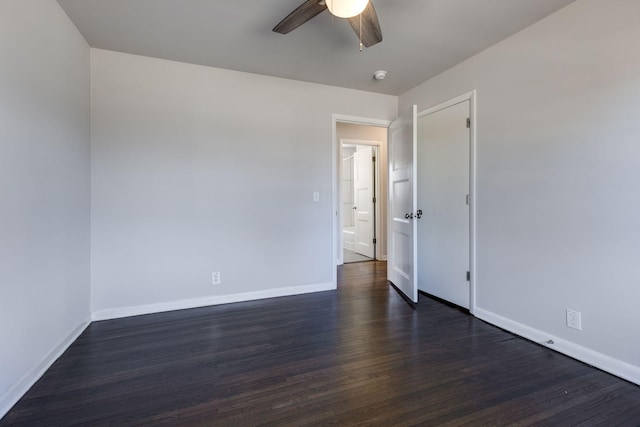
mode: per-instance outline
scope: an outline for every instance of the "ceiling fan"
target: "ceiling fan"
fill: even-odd
[[[375,9],[371,1],[365,0],[307,0],[292,12],[273,28],[274,32],[286,34],[308,21],[327,9],[335,16],[339,17],[346,18],[354,31],[360,40],[361,46],[370,47],[382,41],[382,33]]]

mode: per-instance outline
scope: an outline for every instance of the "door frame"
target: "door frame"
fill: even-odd
[[[332,271],[334,288],[337,288],[337,266],[340,265],[338,257],[338,252],[342,258],[341,250],[342,246],[338,251],[339,238],[342,234],[342,229],[337,228],[340,221],[338,206],[341,201],[338,198],[339,194],[338,169],[340,163],[340,151],[339,146],[340,142],[337,138],[337,123],[340,122],[361,125],[388,128],[391,123],[391,120],[378,119],[332,113],[332,169],[331,173],[332,179],[332,227],[333,233],[332,244],[333,248],[332,250],[333,256],[331,265]]]
[[[340,155],[344,144],[362,145],[375,147],[375,152],[376,160],[374,168],[374,196],[376,199],[374,210],[374,234],[377,242],[381,242],[382,232],[381,199],[380,194],[381,187],[380,182],[380,164],[381,156],[380,154],[382,142],[380,141],[352,139],[340,138],[339,145],[338,182],[342,183],[343,175],[342,160]],[[338,185],[338,193],[337,197],[338,201],[338,231],[336,232],[339,244],[338,248],[344,248],[344,236],[342,232],[344,225],[343,220],[342,185]],[[382,244],[375,243],[374,259],[378,260],[382,260],[387,257],[381,253]],[[342,265],[344,262],[342,250],[338,250],[338,265]]]
[[[475,314],[476,304],[476,291],[478,283],[476,264],[476,203],[477,199],[476,184],[476,140],[477,119],[476,110],[476,90],[474,90],[453,98],[421,111],[417,115],[418,119],[425,116],[469,100],[469,112],[471,121],[470,125],[469,148],[469,195],[470,199],[469,214],[469,264],[470,272],[469,295],[469,310],[471,314]]]

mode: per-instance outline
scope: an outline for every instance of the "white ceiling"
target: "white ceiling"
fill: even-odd
[[[270,29],[305,0],[59,0],[60,4],[89,43],[93,47],[216,67],[382,93],[398,95],[526,27],[575,0],[373,0],[380,21],[384,41],[359,53],[357,38],[346,20],[333,17],[326,11],[287,35],[273,33]],[[373,80],[373,71],[388,70],[387,78],[383,81]]]

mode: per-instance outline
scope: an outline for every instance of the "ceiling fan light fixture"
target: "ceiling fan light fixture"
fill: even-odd
[[[326,5],[330,12],[335,16],[342,18],[350,18],[358,15],[363,12],[370,0],[326,0]]]

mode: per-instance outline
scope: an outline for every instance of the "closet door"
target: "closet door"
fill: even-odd
[[[470,141],[470,130],[468,126],[470,114],[470,104],[468,100],[419,117],[418,122],[418,154],[417,158],[418,172],[418,206],[423,212],[423,216],[418,222],[418,289],[465,308],[470,308],[468,276],[470,261],[470,210],[469,201]]]

